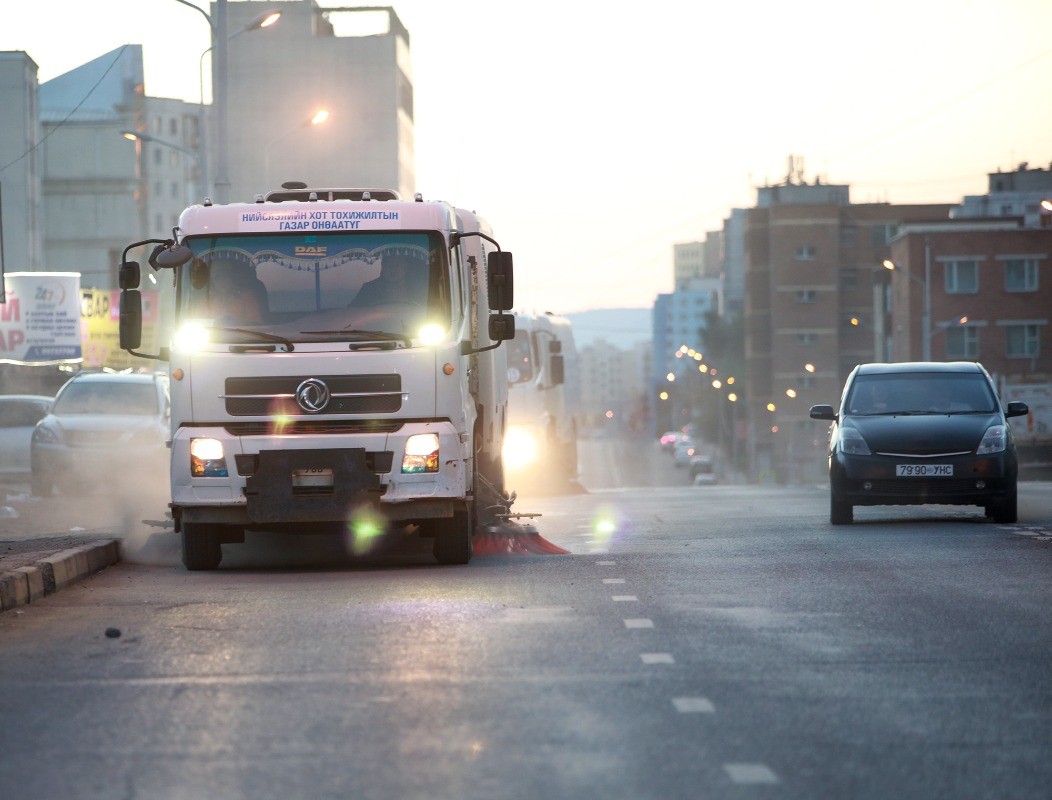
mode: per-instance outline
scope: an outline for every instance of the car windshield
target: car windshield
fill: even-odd
[[[993,413],[998,405],[985,376],[977,373],[960,373],[932,372],[928,373],[905,373],[857,375],[853,382],[845,405],[846,413],[853,415],[957,414],[980,413]]]
[[[447,252],[439,233],[372,232],[328,234],[271,234],[246,236],[190,237],[185,241],[196,257],[180,269],[180,318],[200,320],[214,328],[214,335],[228,341],[259,341],[247,331],[267,333],[288,341],[363,340],[363,332],[398,341],[418,337],[423,326],[436,323],[445,329],[450,325],[451,305]]]
[[[507,342],[508,383],[513,384],[528,382],[533,377],[532,356],[530,350],[529,333],[520,329],[515,335],[514,339]]]
[[[104,382],[100,381],[74,381],[66,386],[56,400],[53,413],[60,415],[73,414],[109,414],[116,415],[149,416],[157,415],[159,408],[156,390],[152,383],[121,381]]]

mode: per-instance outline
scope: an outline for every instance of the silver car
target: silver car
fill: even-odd
[[[41,395],[0,395],[0,475],[15,477],[28,476],[31,470],[31,440],[36,424],[47,415],[54,398]]]
[[[36,425],[31,444],[32,493],[37,496],[51,495],[56,485],[62,494],[74,494],[106,486],[120,476],[150,479],[154,476],[167,485],[170,406],[168,377],[160,373],[78,373],[59,389],[49,414]]]

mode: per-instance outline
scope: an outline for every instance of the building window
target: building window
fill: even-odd
[[[169,121],[169,134],[173,137],[177,137],[179,132],[178,125],[178,118],[171,118]]]
[[[169,165],[174,168],[179,166],[179,162],[180,152],[173,150],[169,150]]]
[[[798,246],[795,251],[795,259],[798,261],[813,261],[816,257],[816,248],[813,246]]]
[[[898,224],[885,224],[883,225],[877,225],[870,229],[870,243],[874,246],[879,246],[887,244],[898,232]]]
[[[840,271],[839,275],[840,283],[840,287],[842,291],[852,291],[857,288],[858,280],[858,275],[857,270],[845,269]]]
[[[153,161],[155,165],[160,165],[162,162],[162,152],[160,147],[158,147],[153,149]]]
[[[812,289],[804,289],[795,291],[795,298],[797,303],[812,303],[816,301],[817,297],[817,292]]]
[[[845,225],[840,228],[839,233],[840,246],[843,248],[854,248],[857,243],[857,227],[853,225]]]
[[[979,329],[974,326],[959,326],[946,329],[945,336],[946,357],[950,359],[967,360],[978,360],[979,352]]]
[[[1005,260],[1005,290],[1009,292],[1033,292],[1038,290],[1038,260],[1033,258],[1011,258]]]
[[[796,333],[796,343],[803,346],[809,346],[815,343],[817,336],[812,332]]]
[[[171,181],[171,196],[174,200],[179,198],[179,183],[176,181]]]
[[[1036,358],[1039,354],[1039,326],[1035,324],[1022,324],[1018,325],[1009,325],[1005,327],[1006,337],[1006,356],[1014,358]]]
[[[947,294],[966,293],[978,293],[978,262],[974,260],[962,260],[960,261],[949,261],[945,263],[945,290]]]
[[[160,117],[152,117],[152,129],[154,134],[160,134],[162,130],[162,121]]]

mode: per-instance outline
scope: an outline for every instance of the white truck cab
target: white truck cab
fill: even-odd
[[[481,217],[443,202],[404,201],[392,190],[315,189],[289,184],[285,190],[245,203],[195,205],[183,211],[173,239],[129,244],[121,266],[121,346],[138,355],[168,360],[171,378],[171,508],[187,569],[215,569],[221,560],[221,543],[243,542],[245,529],[299,532],[342,531],[357,543],[396,525],[417,524],[423,536],[434,536],[434,553],[439,563],[466,563],[476,527],[505,500],[501,457],[507,401],[505,338],[513,337],[511,260]],[[126,260],[130,249],[152,243],[151,267],[174,270],[176,302],[173,341],[156,356],[140,353],[141,311],[138,263]]]

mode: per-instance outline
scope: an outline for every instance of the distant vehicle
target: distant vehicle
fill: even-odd
[[[1017,520],[1017,461],[1014,440],[1007,419],[1028,414],[1026,403],[1010,401],[1003,410],[990,375],[980,364],[971,362],[915,362],[910,363],[858,365],[848,376],[839,410],[825,404],[810,407],[811,419],[832,420],[829,454],[830,496],[830,522],[835,525],[852,523],[854,505],[948,504],[981,506],[996,522],[1009,523]]]
[[[34,496],[50,496],[56,486],[63,495],[89,491],[123,477],[130,480],[155,479],[162,485],[167,484],[170,403],[168,376],[161,374],[83,372],[74,376],[60,389],[48,414],[37,425],[31,440],[32,492]]]
[[[717,483],[713,462],[709,456],[701,455],[695,455],[690,460],[689,465],[689,469],[692,481],[694,485],[709,485]]]
[[[689,464],[691,459],[696,453],[696,444],[689,438],[678,441],[676,445],[673,454],[674,462],[677,467],[685,467]]]
[[[670,431],[663,433],[659,440],[662,450],[670,453],[674,448],[678,438],[678,435],[676,431]]]
[[[31,440],[35,426],[48,412],[54,398],[40,395],[2,395],[0,399],[0,474],[10,476],[22,476],[29,475],[31,468]]]
[[[515,337],[507,343],[508,405],[508,429],[505,435],[503,453],[505,472],[510,481],[535,479],[542,474],[561,485],[577,478],[578,437],[580,414],[580,390],[577,357],[570,320],[560,316],[517,312],[515,316]]]

